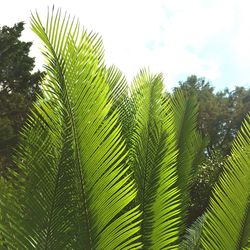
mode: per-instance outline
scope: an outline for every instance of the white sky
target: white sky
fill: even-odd
[[[89,30],[97,31],[103,38],[107,64],[114,64],[119,67],[130,82],[140,68],[149,67],[154,73],[163,72],[167,89],[171,89],[180,80],[185,80],[188,75],[195,74],[202,77],[206,77],[218,90],[227,87],[231,88],[235,85],[250,87],[250,0],[244,0],[122,0],[67,0],[56,0],[52,1],[46,0],[9,0],[1,2],[0,15],[0,26],[11,25],[22,20],[27,23],[23,39],[29,41],[34,41],[31,55],[37,57],[37,64],[41,69],[42,59],[39,49],[39,43],[35,36],[30,30],[29,25],[30,11],[37,9],[39,14],[45,18],[48,6],[60,7],[64,10],[79,18],[82,25]]]

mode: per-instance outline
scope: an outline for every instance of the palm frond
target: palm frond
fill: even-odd
[[[176,91],[173,96],[170,97],[171,101],[172,109],[174,113],[175,128],[176,138],[176,145],[178,150],[177,165],[177,185],[181,192],[182,214],[182,222],[183,226],[181,230],[181,234],[184,234],[187,217],[188,209],[188,205],[190,201],[190,193],[191,183],[192,177],[194,173],[200,153],[198,152],[202,151],[203,141],[196,128],[197,124],[197,120],[198,108],[196,99],[192,98],[185,97],[182,91]]]
[[[154,76],[144,70],[135,78],[132,89],[131,101],[133,106],[134,124],[130,140],[131,146],[129,153],[129,157],[138,190],[138,202],[141,206],[142,213],[142,222],[141,229],[142,239],[145,249],[151,248],[153,249],[172,248],[178,237],[179,209],[179,195],[178,191],[174,186],[176,179],[176,171],[175,166],[177,153],[174,144],[175,140],[173,131],[169,128],[174,128],[173,123],[173,116],[168,102],[164,102],[162,97],[163,87],[162,78],[159,74]]]
[[[110,93],[110,97],[112,100],[114,108],[120,109],[118,108],[122,107],[121,103],[123,102],[124,98],[128,96],[128,85],[126,79],[123,75],[121,71],[113,65],[107,69],[107,82],[109,86]]]
[[[202,237],[200,237],[203,225],[204,225],[205,217],[206,216],[204,213],[203,215],[197,218],[189,228],[187,228],[186,233],[183,238],[183,240],[180,245],[180,249],[187,250],[199,250],[201,249],[200,238]]]
[[[107,76],[107,82],[109,86],[110,94],[110,100],[112,100],[112,107],[110,111],[111,115],[114,110],[118,111],[119,117],[119,122],[121,123],[122,129],[122,134],[124,139],[125,139],[127,147],[129,148],[130,143],[129,139],[131,134],[131,129],[133,126],[134,119],[134,115],[132,111],[132,103],[129,97],[129,88],[126,80],[121,71],[114,66],[111,66],[107,71],[108,75]]]
[[[44,43],[43,53],[46,59],[46,70],[47,76],[43,84],[44,99],[40,99],[24,133],[18,156],[17,163],[23,170],[25,178],[23,186],[21,211],[14,213],[9,213],[11,227],[5,227],[4,235],[8,237],[8,244],[14,249],[21,247],[25,249],[83,249],[120,249],[139,248],[138,237],[137,233],[140,213],[137,207],[123,211],[135,197],[136,193],[133,182],[128,174],[128,168],[123,165],[125,145],[121,135],[121,127],[118,122],[118,114],[114,112],[108,117],[112,104],[109,98],[109,87],[107,83],[107,72],[104,66],[102,41],[97,35],[81,31],[79,23],[72,20],[66,14],[62,16],[60,10],[56,11],[49,12],[45,28],[37,14],[31,17],[32,29]]]
[[[189,184],[192,171],[193,161],[195,157],[195,147],[192,145],[196,143],[193,141],[197,139],[196,130],[198,108],[196,100],[192,98],[186,98],[181,91],[177,91],[171,99],[172,107],[174,112],[175,118],[176,138],[176,142],[179,153],[178,154],[177,164],[178,180],[178,185],[181,190],[182,194],[186,194],[188,185]]]
[[[215,186],[212,199],[211,199],[204,226],[204,230],[202,232],[202,245],[204,249],[219,249],[223,250],[230,249],[241,249],[249,246],[250,230],[250,208],[249,204],[250,192],[250,117],[249,114],[243,123],[241,129],[233,143],[231,155],[228,159],[225,164],[223,173],[219,179],[219,183]]]

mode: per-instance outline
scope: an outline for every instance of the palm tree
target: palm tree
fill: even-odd
[[[0,207],[0,246],[4,249],[158,249],[237,249],[248,247],[250,222],[248,201],[250,192],[250,122],[246,120],[233,146],[232,155],[226,162],[224,172],[214,191],[209,210],[190,227],[185,234],[190,188],[190,181],[197,168],[199,156],[205,146],[204,140],[196,129],[197,109],[196,100],[187,98],[179,91],[173,96],[164,95],[163,80],[161,75],[153,75],[147,70],[142,70],[134,80],[130,88],[120,71],[113,66],[108,69],[105,65],[102,42],[98,35],[81,29],[79,22],[52,9],[44,26],[38,14],[32,16],[31,22],[33,31],[39,36],[44,45],[43,51],[46,61],[45,69],[47,73],[42,85],[42,94],[34,105],[32,113],[21,133],[21,142],[14,159],[19,168],[19,173],[10,173],[12,179],[5,192],[1,192]],[[6,187],[6,183],[1,181],[0,185]]]

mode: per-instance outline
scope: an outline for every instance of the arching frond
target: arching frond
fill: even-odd
[[[79,23],[65,14],[63,17],[60,10],[56,11],[48,12],[48,17],[45,28],[37,14],[33,16],[31,21],[33,30],[40,38],[44,45],[43,53],[46,59],[45,67],[47,75],[43,83],[44,100],[40,98],[30,119],[25,129],[16,162],[23,172],[24,179],[22,185],[19,201],[12,204],[21,203],[21,208],[15,211],[7,211],[7,204],[2,201],[1,206],[8,214],[9,223],[2,226],[4,235],[9,249],[139,249],[141,244],[137,242],[139,226],[138,227],[140,213],[137,207],[127,209],[136,194],[134,183],[128,174],[128,168],[123,165],[123,160],[126,156],[124,142],[121,136],[121,127],[118,122],[118,115],[115,111],[109,116],[112,105],[109,94],[109,87],[107,81],[107,72],[104,66],[102,41],[98,36],[81,29]],[[108,76],[112,78],[112,71]]]
[[[205,214],[203,214],[203,215],[197,218],[189,228],[187,228],[186,233],[183,238],[183,240],[180,245],[179,249],[188,250],[200,250],[201,248],[200,237],[203,225],[204,225],[205,218]]]
[[[195,153],[196,153],[194,145],[197,137],[196,132],[197,119],[198,109],[195,99],[191,98],[186,98],[181,91],[177,91],[171,99],[172,106],[175,118],[174,117],[175,122],[176,134],[176,142],[179,153],[178,154],[177,164],[178,178],[178,185],[181,189],[182,195],[186,194],[188,192],[187,188],[190,181],[192,170],[193,161],[195,157]]]
[[[123,108],[122,103],[124,100],[124,98],[128,97],[128,85],[126,79],[123,75],[121,71],[113,65],[114,66],[109,67],[107,71],[107,82],[109,86],[110,93],[110,97],[112,100],[114,108],[120,109],[122,106]]]
[[[243,123],[241,129],[233,143],[231,156],[228,159],[225,164],[223,173],[219,179],[219,183],[216,186],[213,193],[213,198],[211,199],[204,226],[204,230],[202,232],[202,245],[204,249],[218,249],[222,250],[235,249],[241,249],[249,246],[250,232],[250,208],[249,204],[250,192],[250,117],[249,114]]]
[[[194,173],[200,153],[202,149],[203,144],[203,140],[199,134],[197,130],[197,118],[198,110],[197,101],[193,98],[185,97],[182,91],[176,91],[174,95],[171,98],[171,102],[172,108],[174,115],[175,127],[176,139],[176,143],[178,151],[177,164],[177,185],[181,192],[182,212],[182,222],[183,226],[181,230],[182,235],[185,231],[185,227],[187,215],[188,204],[190,201],[190,195],[191,179]]]
[[[129,148],[130,142],[129,140],[131,132],[131,128],[133,127],[134,117],[132,103],[129,97],[129,87],[125,78],[119,69],[118,70],[115,66],[111,66],[107,71],[108,75],[107,76],[107,82],[109,86],[110,94],[110,100],[112,100],[112,107],[110,111],[111,114],[114,110],[117,110],[119,115],[119,122],[121,123],[122,129],[122,135],[126,142],[127,147]]]
[[[142,222],[141,229],[142,239],[145,249],[163,249],[174,248],[173,244],[175,243],[178,237],[179,209],[179,195],[178,191],[174,186],[176,179],[176,171],[175,166],[177,153],[175,147],[175,141],[173,129],[173,115],[170,109],[170,104],[163,101],[162,95],[163,89],[162,77],[159,75],[152,75],[144,69],[135,79],[132,88],[132,95],[131,99],[133,107],[133,112],[134,118],[132,132],[130,140],[131,144],[130,152],[129,156],[138,191],[138,199],[142,212]]]

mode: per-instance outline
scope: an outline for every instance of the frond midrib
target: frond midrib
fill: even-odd
[[[84,206],[85,213],[84,213],[87,230],[87,235],[88,243],[85,245],[89,247],[89,249],[93,249],[94,247],[92,241],[91,233],[91,229],[89,221],[89,214],[87,209],[86,198],[86,193],[84,189],[85,186],[83,182],[83,178],[82,169],[83,169],[80,158],[80,150],[78,138],[74,116],[72,110],[71,103],[70,105],[69,97],[66,86],[64,76],[63,78],[64,73],[63,69],[61,65],[60,60],[57,55],[55,50],[54,49],[46,32],[43,33],[46,37],[47,41],[50,46],[49,50],[50,49],[55,60],[56,65],[57,67],[56,68],[58,72],[59,77],[59,81],[63,88],[66,94],[65,96],[66,98],[65,102],[67,110],[69,114],[72,127],[73,136],[76,148],[76,157],[77,161],[80,184],[80,187],[82,195],[82,199]],[[62,95],[62,100],[64,100],[63,96]]]

